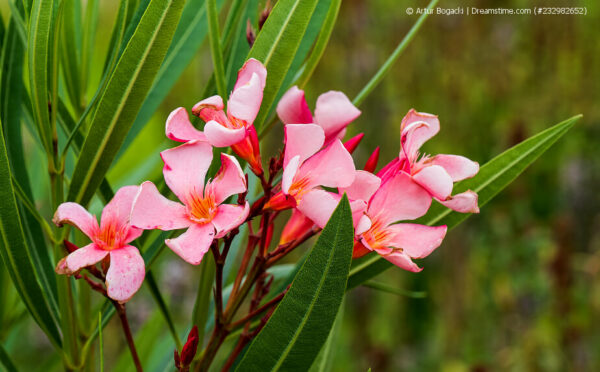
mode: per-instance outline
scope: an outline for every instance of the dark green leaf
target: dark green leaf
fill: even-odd
[[[8,372],[17,372],[17,369],[11,359],[9,355],[1,344],[0,345],[0,365]]]
[[[163,1],[151,0],[136,29],[119,60],[103,94],[77,162],[69,190],[68,199],[84,205],[88,203],[100,185],[109,167],[120,148],[142,104],[169,46],[183,7],[184,0]]]
[[[509,184],[553,144],[570,129],[582,115],[578,115],[547,129],[507,150],[484,165],[475,177],[456,184],[453,192],[458,193],[468,190],[472,190],[478,193],[480,207],[484,205]],[[391,267],[390,263],[375,254],[369,254],[353,265],[348,282],[348,289],[353,288]],[[429,225],[447,225],[449,229],[457,225],[471,215],[455,212],[439,204],[434,204],[429,211],[418,223]]]
[[[344,196],[294,280],[289,290],[263,329],[250,345],[235,371],[274,371],[278,370],[293,371],[304,371],[308,370],[328,337],[344,295],[353,247],[353,232],[351,212],[347,197]]]

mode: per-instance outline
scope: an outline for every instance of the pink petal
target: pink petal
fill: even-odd
[[[380,218],[385,225],[398,221],[405,220],[412,220],[420,217],[425,214],[431,203],[431,197],[427,191],[412,181],[409,175],[404,172],[397,173],[384,183],[373,196],[369,204],[368,212],[369,216]]]
[[[444,168],[454,182],[473,177],[479,170],[479,164],[465,157],[456,155],[447,155],[441,154],[435,156],[430,160],[431,164],[438,165]]]
[[[282,187],[282,191],[284,194],[288,194],[290,188],[298,171],[300,164],[300,157],[301,156],[297,155],[290,160],[287,165],[284,169],[281,183]]]
[[[95,216],[92,215],[79,204],[71,202],[67,202],[59,205],[52,221],[59,227],[66,223],[76,227],[86,235],[92,239],[99,231],[98,223]]]
[[[104,259],[109,252],[100,248],[95,243],[91,243],[74,251],[67,256],[65,261],[67,273],[74,273],[85,267],[94,265]]]
[[[263,96],[264,83],[262,85],[259,75],[255,73],[253,73],[250,79],[246,84],[238,86],[231,94],[228,102],[227,113],[230,118],[232,117],[243,121],[248,125],[252,124],[259,111]]]
[[[323,128],[326,138],[326,143],[335,138],[339,132],[346,128],[346,126],[360,115],[361,111],[354,106],[344,93],[336,91],[330,91],[320,95],[316,102],[315,115],[315,122]]]
[[[321,228],[325,227],[325,226],[339,202],[341,198],[339,195],[319,189],[315,189],[310,191],[303,196],[297,207],[299,211],[314,222],[318,226]]]
[[[395,250],[390,253],[385,254],[381,254],[382,257],[390,262],[395,265],[405,270],[413,272],[419,272],[423,270],[420,268],[413,262],[409,256],[399,250]]]
[[[141,229],[153,229],[170,230],[188,227],[191,223],[187,216],[186,207],[179,203],[169,200],[159,193],[155,185],[151,181],[146,181],[140,186],[140,190],[135,200],[131,214],[131,225]]]
[[[209,121],[204,128],[204,132],[208,141],[212,146],[219,147],[227,147],[236,144],[243,140],[246,136],[246,127],[234,128],[229,128],[222,125],[215,121]]]
[[[234,87],[234,91],[248,83],[249,83],[253,75],[253,74],[257,74],[259,78],[260,85],[263,90],[266,83],[267,71],[263,64],[259,61],[253,58],[249,58],[245,63],[242,68],[238,72],[238,77],[236,83]]]
[[[166,122],[166,126],[165,131],[168,138],[175,141],[184,142],[192,140],[206,140],[206,136],[192,125],[187,112],[184,107],[180,107],[171,112]]]
[[[355,231],[355,235],[360,235],[369,230],[372,226],[372,222],[370,218],[366,215],[363,215],[359,220],[356,226]]]
[[[350,201],[350,205],[353,221],[353,226],[357,226],[360,221],[365,214],[368,205],[366,201],[360,200],[353,200],[355,201]]]
[[[224,124],[228,123],[228,119],[223,110],[224,106],[223,101],[221,97],[216,95],[198,102],[192,109],[192,113],[202,119],[206,122],[213,120],[218,122]]]
[[[294,240],[300,237],[306,233],[306,232],[310,231],[314,224],[310,219],[302,214],[298,209],[294,209],[290,218],[283,229],[280,239],[279,244],[285,244]]]
[[[401,125],[402,138],[409,126],[417,122],[424,122],[427,126],[419,126],[419,129],[410,134],[403,145],[406,149],[405,151],[410,154],[414,154],[425,142],[439,132],[440,127],[439,118],[435,115],[424,113],[419,113],[412,108],[403,119]]]
[[[121,188],[117,191],[112,199],[103,209],[100,224],[100,228],[103,229],[107,226],[112,225],[117,227],[118,230],[129,226],[129,221],[132,208],[133,202],[139,190],[139,186],[126,186]],[[140,230],[138,236],[142,234]]]
[[[475,192],[471,191],[467,191],[450,197],[444,201],[438,200],[441,204],[451,209],[461,213],[479,213],[478,200],[478,196]]]
[[[138,249],[129,245],[124,246],[124,247],[110,251],[110,265],[106,277],[107,294],[111,298],[121,303],[127,302],[138,290],[142,285],[145,275],[145,263]]]
[[[221,167],[207,188],[215,197],[215,203],[220,204],[232,195],[243,193],[247,190],[246,180],[243,172],[236,158],[227,154],[221,153]]]
[[[176,194],[179,199],[185,203],[188,196],[191,192],[195,192],[201,195],[203,191],[205,176],[212,160],[212,147],[208,142],[195,141],[191,141],[182,145],[161,152],[161,156],[164,162],[163,173],[165,181],[171,190]]]
[[[285,144],[284,167],[286,167],[291,159],[296,156],[300,157],[299,163],[302,164],[305,160],[319,151],[323,145],[325,137],[322,128],[314,124],[289,124],[284,127]]]
[[[339,192],[341,193],[345,192],[350,200],[362,200],[368,202],[372,196],[377,190],[381,184],[381,180],[376,176],[366,171],[357,170],[355,174],[355,178],[353,183],[349,186],[345,188],[340,188]]]
[[[216,230],[216,238],[222,237],[233,229],[245,222],[249,212],[249,204],[246,202],[245,206],[226,204],[220,205],[212,222]]]
[[[344,147],[340,140],[335,140],[332,144],[307,160],[300,168],[299,172],[299,177],[309,177],[310,181],[310,187],[314,187],[320,185],[328,187],[347,187],[351,185],[354,180],[356,171],[352,157]]]
[[[412,176],[413,180],[424,188],[435,197],[444,200],[449,197],[452,191],[453,185],[452,179],[445,170],[445,169],[438,165],[434,165],[430,166],[427,166]]]
[[[184,260],[189,263],[195,265],[200,263],[204,255],[210,248],[210,246],[215,236],[215,231],[214,226],[210,223],[201,225],[199,224],[192,224],[188,229],[188,230],[175,239],[169,239],[165,240],[165,244]]]
[[[413,258],[423,258],[429,255],[435,249],[440,246],[447,231],[447,226],[436,226],[434,227],[416,224],[408,224],[402,223],[388,226],[387,230],[393,234],[388,244],[395,248],[400,248],[409,256]]]
[[[281,121],[285,124],[304,124],[313,123],[313,118],[305,99],[304,91],[299,89],[297,86],[293,86],[281,97],[276,110]]]

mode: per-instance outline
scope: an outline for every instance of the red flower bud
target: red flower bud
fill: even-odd
[[[363,170],[373,173],[377,167],[378,162],[379,158],[380,149],[381,148],[377,147],[376,148],[370,156],[367,161]]]
[[[364,133],[359,133],[359,134],[353,137],[344,143],[344,146],[349,153],[352,154],[356,149],[362,140],[364,136]]]

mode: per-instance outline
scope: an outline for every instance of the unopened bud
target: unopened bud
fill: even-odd
[[[379,159],[380,147],[376,147],[376,148],[370,156],[367,161],[363,170],[373,173],[377,167],[378,161]]]
[[[364,133],[359,133],[359,134],[353,137],[344,143],[344,146],[351,155],[356,149],[362,140],[364,136]]]
[[[256,37],[256,35],[250,21],[250,19],[247,20],[247,24],[246,35],[247,41],[250,47],[252,47],[255,41]]]

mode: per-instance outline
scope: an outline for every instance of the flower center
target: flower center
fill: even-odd
[[[102,249],[107,250],[113,250],[122,246],[125,239],[128,231],[128,227],[124,228],[113,222],[111,222],[101,228],[101,229],[95,240],[96,244]]]
[[[300,201],[303,195],[310,191],[309,186],[310,180],[308,177],[304,177],[298,180],[294,180],[292,184],[289,189],[288,194],[294,197],[298,203]]]
[[[366,241],[369,246],[373,249],[385,247],[387,246],[387,243],[390,237],[390,234],[381,221],[376,219],[372,220],[372,224],[370,229],[364,233],[363,232],[363,237]]]
[[[187,203],[189,218],[195,222],[202,224],[210,222],[214,217],[217,211],[217,207],[213,193],[207,192],[207,196],[203,198],[196,193],[192,194]]]

